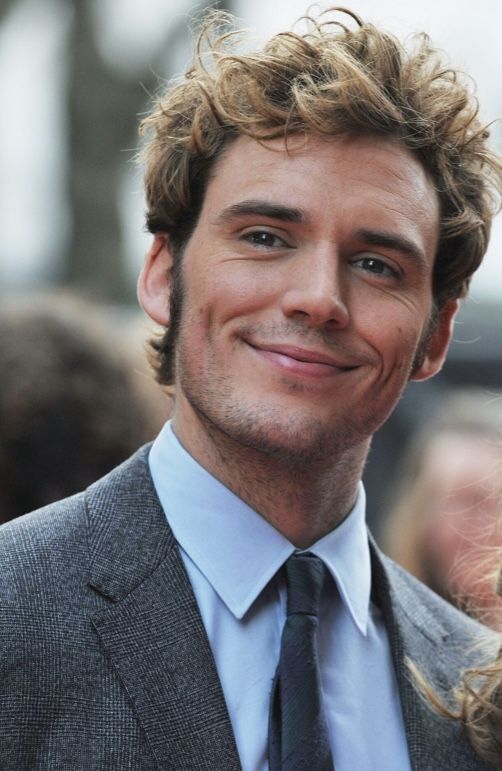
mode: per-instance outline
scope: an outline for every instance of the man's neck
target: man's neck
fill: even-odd
[[[348,449],[338,455],[299,463],[290,458],[272,455],[239,444],[217,430],[198,431],[196,442],[192,431],[180,431],[175,419],[173,427],[183,445],[202,466],[262,516],[298,548],[307,548],[338,526],[349,513],[355,502],[358,486],[369,447],[369,440]]]

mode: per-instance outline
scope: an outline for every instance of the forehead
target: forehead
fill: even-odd
[[[422,230],[422,235],[428,239],[437,239],[439,228],[439,200],[432,181],[418,159],[399,141],[374,136],[325,138],[314,136],[289,138],[287,146],[282,138],[261,143],[246,137],[240,137],[226,148],[213,168],[206,195],[208,205],[217,208],[248,198],[272,201],[301,209],[307,219],[328,219],[334,225],[343,218],[345,222],[364,215],[370,226],[388,220],[390,225]]]

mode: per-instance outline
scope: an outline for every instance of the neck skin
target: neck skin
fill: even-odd
[[[369,439],[329,457],[307,461],[303,458],[296,463],[290,458],[275,457],[236,442],[200,416],[193,413],[189,422],[177,420],[176,411],[173,420],[173,428],[182,445],[205,469],[236,494],[298,548],[307,548],[338,526],[345,518],[353,507],[370,443]]]

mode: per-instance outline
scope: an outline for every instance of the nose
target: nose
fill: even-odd
[[[288,278],[289,284],[282,298],[282,310],[286,317],[301,319],[309,326],[316,327],[327,325],[338,328],[345,328],[349,322],[349,312],[346,299],[342,267],[335,248],[325,246],[300,257],[290,268]]]

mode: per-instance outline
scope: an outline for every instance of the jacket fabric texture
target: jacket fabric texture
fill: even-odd
[[[147,464],[148,445],[88,490],[0,527],[0,771],[237,771],[241,768],[226,706],[202,620],[174,538],[156,494]],[[373,598],[384,615],[396,671],[413,771],[476,771],[492,768],[474,754],[460,725],[438,716],[418,694],[405,662],[412,659],[440,695],[451,692],[477,641],[487,631],[448,605],[379,552],[372,542]]]

